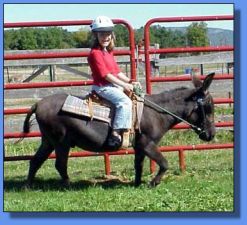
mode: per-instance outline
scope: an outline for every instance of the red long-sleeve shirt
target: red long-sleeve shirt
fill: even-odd
[[[111,74],[117,77],[118,73],[120,73],[121,72],[115,60],[112,52],[105,51],[99,48],[97,49],[92,49],[88,57],[88,62],[92,72],[92,76],[94,81],[94,85],[101,86],[102,86],[106,85],[110,83],[105,79],[106,75],[110,73]]]

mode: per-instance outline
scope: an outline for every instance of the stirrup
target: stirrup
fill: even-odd
[[[122,143],[121,148],[127,148],[132,146],[133,144],[133,135],[130,131],[129,129],[128,131],[124,132],[123,131],[122,139]]]

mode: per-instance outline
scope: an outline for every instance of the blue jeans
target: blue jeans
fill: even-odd
[[[111,84],[100,87],[95,85],[93,85],[92,90],[96,91],[97,94],[111,102],[111,103],[115,105],[115,117],[113,123],[113,129],[129,129],[131,128],[132,120],[132,102],[130,98],[125,94],[124,93],[122,89]]]

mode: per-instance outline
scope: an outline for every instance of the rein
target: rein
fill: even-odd
[[[160,106],[152,101],[149,100],[142,96],[144,94],[141,89],[137,88],[134,88],[134,94],[141,98],[145,101],[154,106],[160,110],[164,113],[166,113],[172,116],[182,122],[190,126],[190,127],[200,133],[198,134],[200,135],[205,132],[204,130],[197,126],[191,123],[168,110]],[[205,113],[203,106],[203,99],[199,98],[198,100],[197,98],[197,103],[201,109],[203,116],[204,120],[206,118]]]
[[[161,110],[164,113],[166,113],[170,115],[184,123],[190,126],[191,126],[191,128],[199,132],[202,132],[202,129],[199,127],[191,123],[186,120],[185,120],[177,115],[166,109],[151,101],[144,98],[145,102],[146,100],[147,102]]]

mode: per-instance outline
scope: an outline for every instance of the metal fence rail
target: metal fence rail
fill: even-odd
[[[159,22],[174,22],[197,21],[228,20],[233,20],[233,16],[203,16],[201,17],[184,17],[162,18],[155,18],[147,22],[144,29],[145,43],[145,47],[144,51],[138,51],[138,54],[145,54],[146,86],[147,93],[150,94],[152,90],[151,85],[156,82],[168,82],[187,81],[191,80],[190,76],[168,77],[151,77],[150,58],[150,54],[169,53],[194,52],[232,51],[234,50],[233,46],[201,47],[180,48],[150,49],[149,29],[152,23]],[[179,163],[181,171],[185,169],[184,151],[199,150],[232,149],[235,145],[232,143],[224,143],[220,144],[193,145],[167,146],[163,146],[158,149],[163,152],[177,151],[179,155]],[[76,57],[84,57],[88,56],[88,52],[58,52],[14,54],[9,53],[4,56],[4,60],[12,60],[37,59],[42,58],[46,59],[53,58]],[[93,80],[86,80],[84,81],[76,81],[28,83],[14,84],[4,84],[4,90],[19,89],[41,88],[56,87],[79,86],[91,85]],[[134,32],[130,24],[124,20],[116,19],[112,21],[116,24],[121,24],[125,25],[129,32],[129,36],[130,50],[121,50],[113,52],[116,55],[129,55],[131,66],[131,79],[136,80],[136,68],[135,47]],[[5,23],[3,28],[27,27],[62,26],[87,25],[91,24],[92,20],[81,20],[79,21],[64,21],[42,22],[14,23]],[[110,155],[119,155],[134,154],[134,150],[130,149],[125,150],[120,150],[116,152],[97,153],[87,152],[74,152],[70,153],[69,157],[79,157],[100,156],[104,156],[105,168],[106,174],[110,174]],[[3,138],[7,139],[25,137],[40,137],[40,131],[35,131],[24,135],[23,133],[17,132],[5,133]],[[4,115],[25,114],[29,112],[30,108],[17,108],[13,109],[4,109]],[[28,155],[26,156],[5,156],[3,161],[29,160],[34,156]],[[215,98],[214,100],[216,104],[230,104],[235,102],[232,98]],[[217,122],[216,127],[233,127],[233,121],[227,122]],[[225,74],[221,75],[216,75],[214,79],[232,79],[234,78],[233,74]],[[188,129],[189,127],[184,124],[179,124],[172,129]],[[55,154],[51,154],[49,158],[56,158]],[[154,171],[154,167],[151,163],[151,171]]]
[[[222,46],[192,47],[172,48],[168,48],[150,49],[150,28],[152,24],[156,23],[173,22],[204,21],[227,20],[232,20],[235,18],[231,16],[225,15],[227,16],[204,16],[182,17],[178,17],[156,18],[151,19],[144,25],[144,51],[139,51],[139,54],[145,54],[145,60],[146,82],[146,89],[148,94],[152,94],[152,83],[157,82],[168,82],[183,81],[187,81],[191,79],[190,76],[158,77],[152,77],[151,72],[150,54],[171,53],[206,52],[212,52],[231,51],[235,50],[233,46]],[[215,76],[215,79],[233,79],[233,74],[225,75],[219,75]],[[180,168],[182,169],[186,166],[181,164],[184,162],[183,148],[180,152]],[[155,165],[151,160],[151,171],[154,171]],[[225,99],[227,103],[232,103],[234,99]],[[212,148],[208,145],[205,145],[204,150]],[[224,146],[224,144],[219,144],[219,146]],[[204,78],[202,75],[201,77],[203,80]]]

